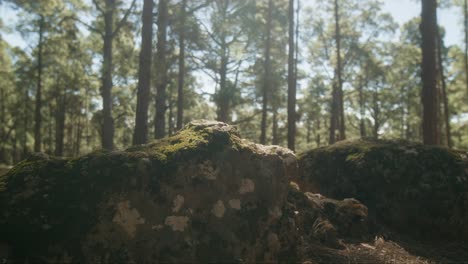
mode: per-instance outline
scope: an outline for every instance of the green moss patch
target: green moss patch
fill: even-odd
[[[415,143],[400,141],[360,140],[341,142],[332,146],[315,149],[301,154],[299,158],[300,174],[300,180],[309,187],[325,195],[340,199],[353,197],[363,202],[374,216],[376,220],[387,225],[424,236],[432,236],[434,232],[441,236],[449,237],[468,238],[468,230],[462,223],[468,221],[468,177],[467,173],[468,163],[463,158],[466,153],[436,146],[427,146]]]

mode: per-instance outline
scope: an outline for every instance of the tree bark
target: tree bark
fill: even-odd
[[[373,130],[373,137],[376,139],[380,138],[379,137],[378,130],[379,132],[380,126],[380,114],[379,97],[378,92],[376,89],[373,93],[373,115],[374,119]]]
[[[295,67],[295,54],[294,25],[294,0],[289,0],[289,43],[288,66],[288,148],[294,151],[295,149],[296,120],[296,113],[295,109],[296,105],[296,92]]]
[[[272,143],[273,145],[277,145],[279,144],[278,129],[278,110],[276,106],[274,106],[273,109],[272,126]]]
[[[41,116],[42,102],[42,79],[43,65],[42,56],[43,42],[45,22],[45,18],[41,14],[39,22],[39,31],[38,54],[37,77],[36,103],[35,106],[35,117],[34,140],[34,152],[41,152],[42,143],[41,130],[42,114]]]
[[[223,35],[222,40],[222,44],[221,48],[222,52],[220,62],[220,68],[219,72],[220,78],[220,82],[219,91],[217,97],[218,97],[217,110],[217,120],[223,122],[228,122],[229,116],[229,107],[230,109],[229,103],[230,99],[227,84],[227,71],[228,57],[226,43],[226,39]]]
[[[103,55],[102,78],[102,83],[101,94],[103,101],[103,116],[102,139],[102,145],[103,149],[112,150],[114,147],[113,137],[114,139],[114,121],[112,115],[112,96],[111,92],[113,84],[112,82],[113,60],[112,56],[113,44],[113,28],[114,18],[115,0],[105,0],[104,26],[105,28],[103,39]]]
[[[144,0],[142,19],[142,40],[139,61],[138,83],[137,94],[137,106],[135,120],[135,128],[133,138],[133,145],[145,144],[148,140],[148,112],[150,95],[151,77],[152,55],[152,47],[153,31],[152,27],[153,23],[153,0]]]
[[[29,111],[28,107],[29,105],[29,97],[28,88],[24,86],[24,100],[23,111],[24,118],[23,123],[22,152],[22,156],[23,160],[27,156],[28,152],[27,135],[28,131],[29,117],[28,119]]]
[[[166,58],[167,34],[168,16],[168,11],[167,0],[160,0],[158,8],[158,17],[157,22],[158,28],[158,32],[157,39],[158,37],[156,58],[157,68],[157,84],[156,105],[155,128],[155,138],[157,139],[165,137],[166,133],[166,121],[165,119],[167,107],[166,102],[167,71]]]
[[[451,130],[450,119],[449,106],[447,94],[446,80],[444,71],[443,60],[442,50],[443,46],[443,40],[438,27],[437,28],[437,57],[439,73],[441,86],[441,91],[443,107],[444,119],[445,125],[445,129],[446,143],[449,148],[453,147],[452,146]]]
[[[343,140],[346,138],[345,131],[344,103],[343,92],[342,88],[343,84],[342,75],[341,47],[341,43],[340,20],[338,0],[335,0],[335,38],[336,42],[337,62],[336,68],[337,78],[337,84],[338,114],[337,123],[339,131],[339,140]]]
[[[261,125],[261,129],[260,144],[266,144],[266,136],[267,118],[268,96],[268,92],[271,85],[271,63],[270,59],[271,39],[271,27],[272,21],[273,1],[269,0],[268,3],[267,19],[266,28],[265,49],[265,53],[264,70],[265,68],[264,77],[264,81],[262,93],[263,96],[262,101],[262,112]]]
[[[468,0],[464,0],[464,20],[465,46],[464,62],[465,66],[465,82],[467,94],[468,92]]]
[[[341,48],[340,18],[338,0],[334,0],[335,34],[336,52],[337,58],[336,65],[334,70],[335,74],[333,89],[332,94],[331,114],[330,123],[330,132],[329,143],[331,144],[335,143],[337,139],[339,140],[343,140],[346,138],[345,133],[344,112],[342,84],[343,86],[342,75]],[[340,131],[338,137],[336,137],[336,130]]]
[[[360,137],[362,138],[366,137],[366,133],[365,120],[364,116],[365,114],[365,100],[364,96],[363,85],[362,76],[359,76],[358,85],[359,100],[360,118]],[[366,66],[366,70],[367,72],[367,68]]]
[[[66,95],[60,91],[60,84],[58,80],[57,79],[56,88],[56,111],[55,115],[56,119],[55,126],[56,126],[55,135],[55,153],[54,151],[55,156],[63,156],[64,150],[64,146],[65,124],[65,117]]]
[[[182,129],[183,124],[184,112],[184,93],[185,71],[185,33],[186,25],[185,27],[186,19],[186,10],[187,0],[183,0],[181,6],[180,28],[179,31],[179,47],[178,70],[179,68],[178,77],[178,83],[177,106],[177,126],[176,126],[178,130]]]
[[[422,80],[423,86],[422,93],[423,115],[423,144],[434,145],[439,143],[437,133],[438,129],[437,116],[438,109],[437,102],[436,57],[437,25],[437,0],[422,0],[422,20],[421,24],[422,42]]]

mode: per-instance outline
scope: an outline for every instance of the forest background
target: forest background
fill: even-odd
[[[386,0],[297,1],[279,0],[201,0],[155,1],[146,16],[151,22],[151,44],[144,49],[144,11],[150,1],[90,0],[3,0],[0,4],[0,163],[15,163],[34,150],[62,156],[77,156],[100,148],[120,149],[175,133],[184,124],[193,119],[215,119],[238,125],[244,137],[263,143],[283,145],[299,151],[328,144],[347,138],[369,137],[378,138],[401,138],[413,141],[422,141],[421,64],[420,1]],[[438,15],[439,26],[437,86],[438,144],[468,149],[467,27],[466,0],[447,0],[439,2]],[[138,96],[139,78],[142,68],[147,69],[149,93]],[[297,87],[293,113],[288,112],[288,87]],[[147,116],[141,115],[138,100],[147,101]],[[288,115],[296,125],[294,133],[288,133]],[[136,125],[139,117],[146,134],[141,137]],[[293,52],[288,36],[293,36]],[[294,134],[293,145],[288,135]]]

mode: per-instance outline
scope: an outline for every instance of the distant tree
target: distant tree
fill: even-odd
[[[97,33],[101,36],[103,43],[102,52],[103,56],[101,82],[102,82],[101,93],[103,105],[102,118],[102,123],[101,142],[103,149],[114,150],[114,136],[115,132],[114,127],[114,119],[112,115],[112,110],[113,102],[112,98],[113,77],[113,42],[122,27],[127,21],[128,17],[133,9],[135,5],[136,0],[132,1],[129,8],[125,12],[123,16],[116,22],[115,18],[119,2],[115,0],[104,0],[104,5],[102,6],[98,0],[93,0],[94,5],[99,14],[103,18],[104,28],[100,29],[88,25],[84,23],[90,30]]]
[[[296,123],[296,77],[295,68],[296,64],[295,59],[295,43],[294,36],[295,32],[294,23],[294,0],[289,0],[289,11],[288,15],[289,19],[289,36],[288,34],[289,42],[289,48],[288,71],[288,146],[291,150],[295,150]]]
[[[139,60],[137,102],[135,120],[135,128],[133,138],[133,144],[135,145],[147,143],[148,138],[148,111],[150,96],[151,74],[152,59],[153,19],[153,0],[144,0],[142,16],[142,40]]]
[[[343,100],[343,86],[342,69],[341,46],[341,42],[340,11],[340,7],[337,0],[335,0],[334,3],[335,34],[336,52],[336,65],[334,71],[335,75],[334,79],[332,95],[332,100],[331,104],[332,106],[331,113],[330,128],[330,132],[329,143],[332,144],[336,141],[337,138],[335,134],[337,129],[339,132],[338,140],[344,140],[346,137],[345,132],[344,109]]]
[[[267,11],[265,32],[266,38],[265,36],[264,53],[264,80],[262,92],[262,110],[261,129],[260,144],[266,144],[267,113],[268,103],[269,90],[271,87],[272,80],[271,69],[271,60],[270,56],[271,50],[271,42],[272,20],[272,15],[274,6],[272,0],[268,0],[268,6]]]
[[[168,0],[160,0],[158,6],[158,11],[157,24],[158,28],[157,37],[156,66],[156,74],[157,78],[156,89],[156,106],[154,134],[156,139],[163,138],[166,134],[166,117],[167,103],[166,88],[168,83],[167,74],[167,63],[166,59],[167,47],[168,13]]]

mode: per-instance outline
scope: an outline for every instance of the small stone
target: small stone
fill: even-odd
[[[180,195],[177,195],[173,202],[174,206],[172,210],[175,213],[179,211],[182,206],[184,202],[184,197]]]
[[[214,205],[212,211],[212,212],[216,217],[221,218],[223,217],[226,209],[225,208],[224,203],[220,200],[218,200]]]
[[[185,229],[188,225],[189,218],[185,216],[167,216],[165,220],[165,224],[171,227],[173,231],[184,231]]]
[[[239,193],[242,194],[254,192],[255,187],[255,183],[250,179],[246,178],[241,180],[241,185],[239,189]]]
[[[239,210],[241,209],[241,201],[238,199],[232,199],[228,201],[230,207],[234,209]]]

